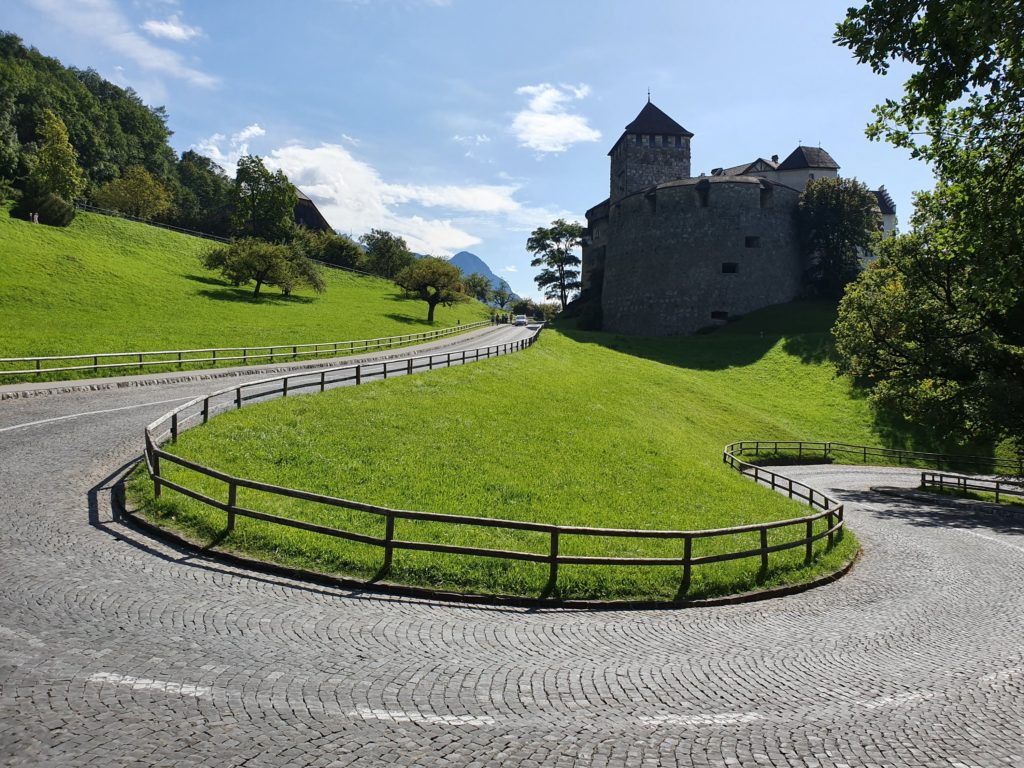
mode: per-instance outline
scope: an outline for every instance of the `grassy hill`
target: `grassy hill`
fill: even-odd
[[[476,365],[261,405],[222,416],[182,436],[174,451],[224,471],[277,484],[401,508],[591,526],[682,529],[718,527],[804,515],[807,508],[756,486],[721,464],[721,446],[736,439],[804,439],[876,444],[887,442],[865,403],[836,372],[826,356],[833,309],[813,303],[767,309],[711,334],[686,338],[636,339],[568,330],[547,332],[526,352]],[[447,555],[397,552],[392,580],[461,589],[536,595],[544,588],[545,566]],[[246,520],[220,545],[315,569],[371,577],[381,563],[379,549],[331,541]],[[773,555],[770,573],[758,575],[756,560],[718,564],[695,569],[692,596],[718,594],[802,579],[834,569],[855,551],[853,535],[805,568],[800,551]],[[679,569],[567,566],[559,569],[559,593],[566,597],[671,598],[679,587]],[[544,552],[548,543],[543,536],[398,521],[396,537]],[[208,542],[223,531],[224,517],[170,492],[155,506],[148,483],[136,480],[132,495],[157,518]],[[238,502],[245,506],[380,535],[382,523],[362,515],[243,493]],[[624,551],[626,541],[563,536],[563,553],[665,555],[673,543],[647,541]],[[711,553],[718,544],[706,539],[695,543],[695,555]],[[224,488],[211,485],[208,492],[220,498]]]
[[[270,287],[256,302],[251,299],[251,288],[234,288],[203,267],[199,257],[216,243],[120,219],[80,212],[70,227],[62,229],[31,224],[8,216],[0,207],[0,357],[334,341],[408,333],[427,329],[425,303],[405,299],[391,281],[326,269],[327,291],[319,296],[305,288],[286,298]],[[488,309],[476,302],[436,310],[436,328],[486,318]]]

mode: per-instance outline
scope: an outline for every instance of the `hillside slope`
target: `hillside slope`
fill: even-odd
[[[327,291],[319,296],[305,288],[286,298],[270,287],[258,302],[251,299],[251,288],[235,288],[202,266],[200,256],[216,243],[124,220],[80,212],[71,226],[63,230],[12,219],[0,208],[0,356],[13,356],[333,341],[414,332],[428,328],[425,303],[404,298],[393,282],[326,268]],[[436,328],[484,319],[488,310],[477,301],[436,310]]]

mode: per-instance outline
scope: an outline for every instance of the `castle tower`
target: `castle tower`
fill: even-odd
[[[693,135],[648,100],[646,104],[634,120],[625,127],[625,131],[608,153],[611,158],[610,200],[612,204],[624,196],[664,182],[690,177],[690,140]]]

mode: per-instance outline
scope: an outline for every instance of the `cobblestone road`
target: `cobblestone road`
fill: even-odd
[[[1024,526],[1019,518],[954,501],[930,507],[868,490],[873,486],[914,486],[914,472],[833,467],[787,468],[790,473],[842,497],[866,551],[859,565],[839,582],[800,595],[741,606],[669,611],[554,611],[465,606],[313,587],[263,575],[250,575],[160,544],[113,519],[108,489],[122,468],[140,456],[142,426],[180,399],[222,384],[187,382],[126,390],[70,393],[2,402],[0,415],[0,763],[8,765],[192,766],[498,766],[513,765],[1024,766]]]

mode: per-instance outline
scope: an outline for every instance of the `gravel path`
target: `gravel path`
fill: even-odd
[[[329,589],[236,570],[153,541],[113,518],[108,488],[140,454],[142,427],[177,401],[220,386],[207,380],[9,400],[0,403],[0,759],[3,765],[428,766],[519,765],[1024,766],[1024,517],[950,499],[930,506],[870,490],[877,486],[913,487],[916,472],[835,466],[789,467],[785,471],[841,498],[866,552],[850,574],[832,585],[768,602],[716,608],[641,612],[536,610],[459,605]],[[487,330],[505,342],[514,328]]]

